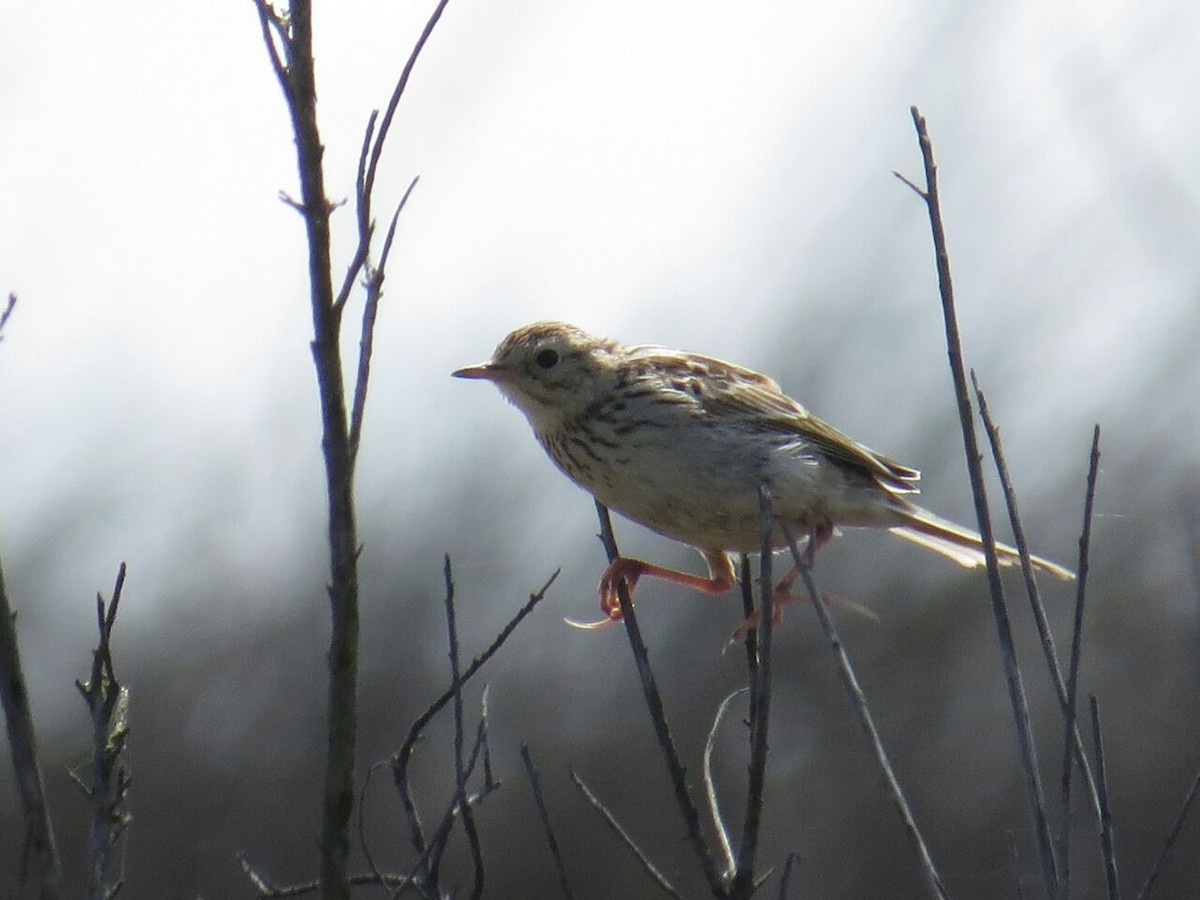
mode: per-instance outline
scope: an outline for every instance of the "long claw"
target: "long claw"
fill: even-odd
[[[568,625],[579,630],[590,631],[600,630],[618,623],[621,619],[612,617],[586,622],[564,617],[564,622]]]

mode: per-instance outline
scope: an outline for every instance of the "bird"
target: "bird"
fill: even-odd
[[[626,346],[564,322],[544,321],[516,329],[502,340],[488,361],[453,371],[453,377],[489,381],[526,417],[539,443],[559,469],[603,505],[660,534],[698,549],[708,566],[707,578],[618,555],[603,572],[598,591],[603,618],[577,626],[595,629],[622,620],[617,587],[623,582],[631,596],[640,577],[654,577],[709,594],[721,595],[737,584],[731,553],[758,553],[763,547],[759,489],[764,484],[770,492],[774,521],[770,542],[775,549],[788,546],[788,533],[807,535],[806,562],[842,527],[882,528],[969,568],[986,563],[981,536],[912,502],[921,474],[848,437],[784,393],[776,381],[757,371],[713,357],[649,345]],[[1062,580],[1073,580],[1074,572],[1050,560],[1030,555],[1031,566]],[[800,571],[794,566],[776,588],[777,613]],[[1019,562],[1018,550],[997,542],[997,558],[1003,566]]]

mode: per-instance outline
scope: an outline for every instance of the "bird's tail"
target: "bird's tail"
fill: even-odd
[[[906,524],[889,528],[891,532],[921,546],[939,553],[966,567],[975,567],[984,565],[986,561],[981,538],[979,534],[914,505],[901,511]],[[1074,580],[1076,576],[1071,570],[1041,557],[1030,555],[1030,561],[1033,567],[1064,581]],[[1017,549],[998,542],[996,546],[998,561],[1001,565],[1009,566],[1019,564],[1019,555]]]

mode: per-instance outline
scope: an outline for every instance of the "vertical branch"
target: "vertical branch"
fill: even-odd
[[[61,868],[46,800],[29,695],[21,663],[15,623],[16,611],[12,608],[6,591],[2,564],[0,564],[0,702],[3,706],[12,763],[25,824],[22,883],[31,875],[41,900],[57,900],[61,895]],[[14,299],[10,294],[10,306],[0,318],[1,328]]]
[[[923,159],[926,186],[924,190],[896,173],[926,203],[932,231],[948,352],[974,503],[987,564],[987,575],[994,619],[1005,670],[1008,689],[1018,736],[1019,747],[1034,819],[1045,890],[1048,897],[1056,897],[1058,876],[1028,708],[996,555],[995,542],[982,471],[981,456],[976,436],[957,321],[946,238],[941,214],[936,164],[924,117],[915,106],[910,109]]]
[[[9,320],[17,302],[17,294],[10,292],[3,310],[0,310],[0,340],[3,340],[3,332],[6,325]]]
[[[712,894],[719,898],[725,896],[725,888],[712,852],[702,831],[699,813],[689,793],[686,778],[686,770],[681,761],[670,730],[661,696],[648,656],[648,651],[640,632],[633,604],[623,580],[617,580],[618,597],[626,631],[635,660],[652,723],[672,781],[677,802],[685,822],[688,838],[700,860],[702,868]],[[619,557],[608,509],[597,499],[595,503],[601,527],[600,537],[610,563]]]
[[[357,695],[359,626],[357,552],[358,544],[353,497],[353,466],[339,341],[341,313],[333,294],[330,240],[330,204],[326,196],[323,171],[323,148],[317,123],[311,0],[292,0],[285,23],[266,0],[255,0],[268,52],[282,86],[293,126],[300,183],[300,200],[293,204],[302,215],[307,236],[310,301],[314,334],[311,346],[318,383],[328,508],[331,625],[327,703],[327,749],[320,843],[320,884],[324,900],[348,900],[351,891],[348,868],[350,820],[353,808],[357,730]]]
[[[1068,897],[1069,875],[1069,850],[1071,779],[1071,750],[1075,748],[1099,821],[1102,817],[1099,791],[1083,751],[1077,725],[1077,705],[1078,675],[1082,650],[1083,619],[1085,604],[1087,579],[1090,562],[1090,538],[1100,458],[1099,444],[1100,428],[1097,424],[1094,429],[1084,508],[1084,520],[1079,543],[1080,548],[1076,600],[1074,611],[1071,652],[1066,687],[1066,699],[1064,713],[1065,738],[1061,793],[1063,821],[1060,842],[1062,857],[1062,898]]]
[[[563,897],[567,900],[573,900],[573,895],[556,835],[552,826],[542,787],[540,776],[532,757],[528,744],[522,741],[520,745],[520,751],[534,795],[536,806],[554,863]]]
[[[453,695],[454,739],[454,750],[457,796],[457,803],[470,848],[474,870],[474,881],[471,898],[477,900],[481,897],[484,883],[484,872],[480,844],[466,783],[468,774],[465,763],[462,685],[454,597],[454,585],[449,554],[444,559],[445,603]]]
[[[886,787],[900,816],[912,849],[918,861],[930,895],[937,900],[946,900],[947,894],[903,791],[892,767],[853,667],[841,641],[839,634],[815,582],[810,563],[800,554],[795,537],[787,523],[781,523],[794,563],[802,578],[825,635],[832,648],[840,677],[846,689],[861,726],[882,773]]]
[[[124,763],[123,755],[128,734],[128,692],[115,677],[110,642],[127,568],[121,563],[111,601],[107,604],[97,594],[96,605],[99,640],[95,648],[89,681],[75,683],[88,707],[93,726],[91,783],[86,784],[75,778],[92,802],[92,822],[89,843],[88,897],[92,900],[106,900],[120,889],[121,881],[111,885],[105,881],[114,846],[130,820],[125,805],[130,781],[128,770]]]
[[[1101,731],[1099,707],[1096,695],[1091,695],[1089,699],[1096,760],[1097,785],[1101,808],[1100,823],[1100,838],[1107,890],[1109,900],[1120,900],[1120,893],[1117,872],[1113,834],[1111,811],[1109,803],[1106,765]]]
[[[370,371],[370,365],[373,349],[373,336],[379,303],[382,297],[385,271],[399,217],[418,182],[418,178],[414,176],[394,212],[384,242],[378,266],[371,269],[366,284],[366,297],[363,311],[358,362],[350,421],[350,455],[352,463],[356,461],[361,435]]]
[[[347,900],[350,892],[348,862],[357,736],[357,693],[359,640],[358,541],[353,494],[353,471],[363,420],[375,320],[382,289],[384,264],[407,193],[393,216],[380,265],[371,271],[368,261],[374,226],[370,213],[377,168],[394,115],[416,61],[449,0],[440,0],[403,68],[379,127],[373,113],[363,141],[356,182],[359,242],[337,296],[333,289],[330,230],[331,207],[325,192],[322,143],[317,122],[311,0],[292,0],[285,14],[276,10],[268,0],[254,0],[268,57],[283,91],[292,122],[300,183],[300,199],[291,203],[304,219],[309,253],[310,298],[314,333],[311,344],[319,391],[328,506],[331,624],[328,694],[327,751],[320,845],[320,882],[324,900]],[[339,345],[343,308],[354,281],[365,265],[369,271],[367,304],[364,311],[352,415],[347,412],[345,373]]]
[[[537,592],[531,593],[528,600],[509,621],[485,651],[475,657],[458,679],[445,691],[419,716],[414,720],[400,748],[388,761],[409,824],[412,840],[422,867],[430,856],[430,846],[410,785],[409,770],[415,748],[425,729],[437,714],[454,699],[455,695],[499,650],[519,625],[542,600],[560,572],[556,570]],[[432,869],[424,868],[424,876],[432,876]]]
[[[727,696],[719,706],[705,743],[702,759],[703,769],[703,780],[710,812],[721,850],[723,873],[723,878],[732,878],[736,872],[736,862],[726,825],[720,811],[719,800],[712,771],[712,756],[718,731],[732,702],[742,693],[753,692],[753,688],[740,688]],[[750,720],[752,723],[754,714],[751,706]]]
[[[1200,788],[1200,773],[1193,780],[1190,788],[1184,799],[1183,803],[1164,841],[1163,846],[1138,894],[1137,900],[1148,900],[1160,872],[1176,842],[1186,820]]]
[[[764,800],[763,796],[768,747],[771,688],[771,655],[774,613],[774,584],[772,574],[772,543],[773,521],[770,489],[764,484],[759,487],[760,526],[762,537],[760,560],[760,614],[758,629],[758,665],[752,672],[751,752],[743,833],[737,861],[737,870],[731,888],[731,898],[750,898],[755,886],[754,873]]]
[[[673,886],[640,848],[611,812],[576,772],[572,770],[571,777],[589,804],[601,814],[606,824],[635,856],[644,870],[659,888],[670,896],[680,900],[681,896]]]

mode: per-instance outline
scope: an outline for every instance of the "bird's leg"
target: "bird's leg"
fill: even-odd
[[[730,590],[736,582],[734,570],[727,554],[722,551],[701,551],[708,565],[709,577],[698,576],[663,567],[638,559],[619,557],[613,560],[601,576],[599,587],[600,606],[605,618],[592,622],[578,622],[568,619],[568,624],[581,629],[592,630],[610,625],[622,620],[622,613],[618,594],[619,586],[622,582],[631,597],[638,581],[643,576],[654,577],[712,595],[723,594]]]
[[[801,564],[792,566],[787,573],[778,583],[773,591],[772,604],[772,625],[777,625],[781,622],[783,605],[787,603],[809,600],[808,596],[792,596],[791,590],[801,573],[801,565],[811,569],[815,559],[816,552],[831,540],[834,530],[832,522],[825,520],[813,526],[810,532],[807,545],[800,558]],[[744,639],[749,631],[757,629],[761,621],[761,610],[756,610],[753,614],[745,619],[731,635],[730,643]]]

